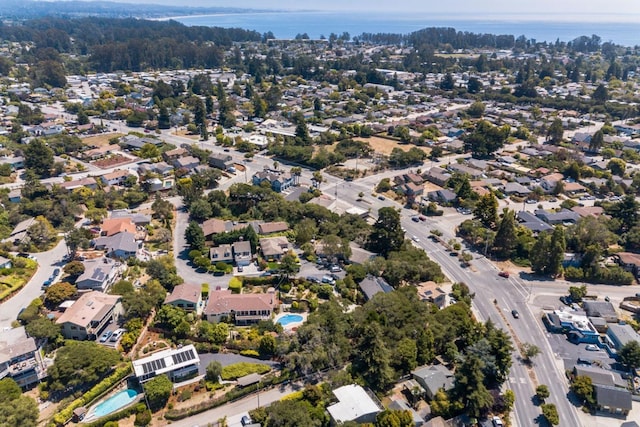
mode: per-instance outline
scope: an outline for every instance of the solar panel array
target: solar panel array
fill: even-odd
[[[145,374],[157,371],[161,369],[166,368],[166,364],[164,359],[160,359],[156,360],[153,360],[142,365],[144,373]]]
[[[196,356],[191,348],[186,350],[172,355],[172,357],[174,364],[179,364],[190,361],[191,360],[195,360]]]

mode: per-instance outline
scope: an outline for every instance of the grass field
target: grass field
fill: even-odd
[[[395,141],[388,139],[374,136],[369,138],[353,138],[359,141],[368,142],[371,147],[376,153],[385,155],[389,156],[394,148],[399,148],[404,151],[408,151],[410,149],[415,146],[411,144],[401,144]],[[422,149],[425,153],[430,154],[430,148],[426,147],[416,147]]]
[[[124,135],[120,133],[110,133],[108,134],[104,134],[87,137],[82,139],[84,144],[90,146],[101,147],[109,145],[109,140],[113,138],[118,138]]]

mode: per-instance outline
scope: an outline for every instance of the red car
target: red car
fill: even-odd
[[[509,278],[509,272],[505,271],[502,271],[498,274],[500,277]]]

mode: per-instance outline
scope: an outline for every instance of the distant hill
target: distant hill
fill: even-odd
[[[156,18],[181,15],[193,15],[223,13],[230,13],[255,12],[255,10],[242,9],[236,8],[171,6],[150,4],[140,4],[120,3],[108,1],[89,2],[76,0],[66,1],[5,0],[0,0],[0,20],[20,20],[46,16],[67,17],[84,17],[88,16]]]

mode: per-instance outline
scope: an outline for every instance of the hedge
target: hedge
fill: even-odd
[[[72,418],[74,410],[79,407],[88,405],[113,388],[114,386],[131,373],[132,367],[130,363],[126,363],[126,364],[118,368],[108,377],[104,379],[89,390],[89,391],[79,398],[70,403],[71,404],[58,412],[53,418],[53,422],[57,425],[64,425],[68,420]]]

